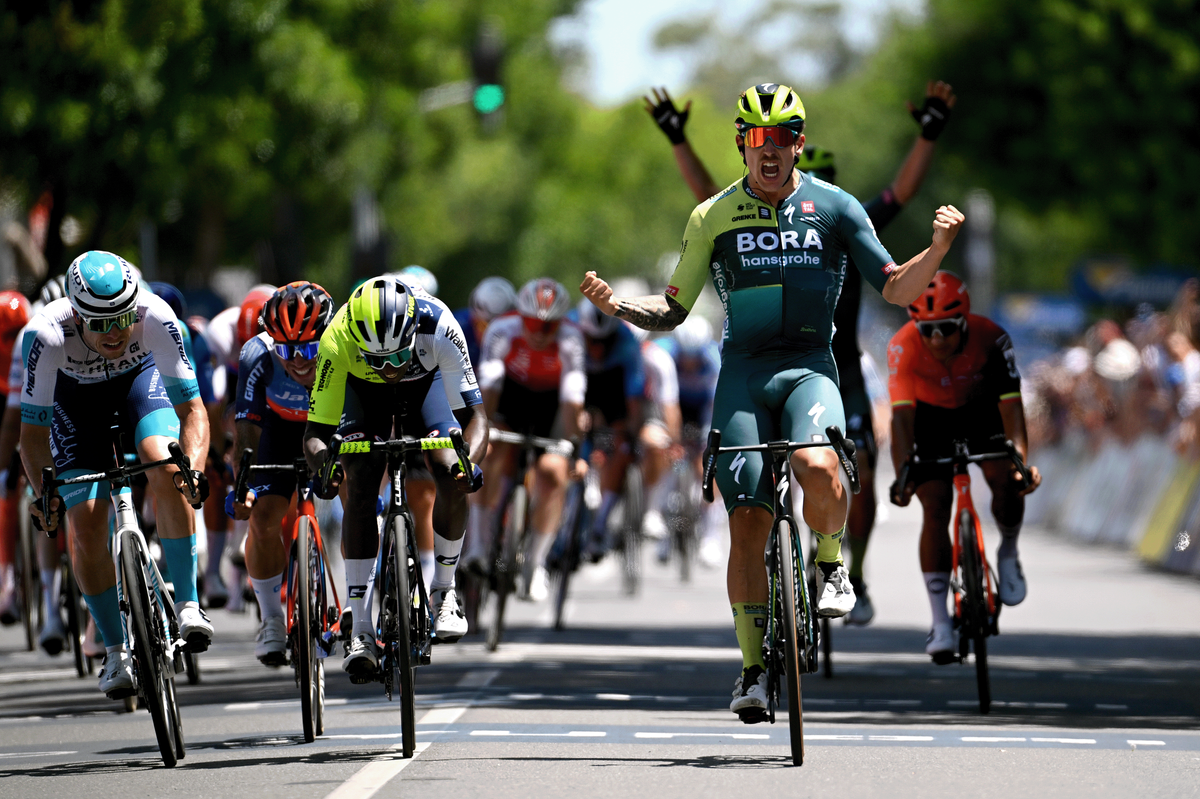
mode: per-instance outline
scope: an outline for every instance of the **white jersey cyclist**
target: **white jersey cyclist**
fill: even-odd
[[[559,326],[556,339],[548,349],[535,350],[526,338],[523,316],[514,314],[500,317],[489,324],[484,338],[479,378],[481,389],[486,391],[504,389],[507,383],[533,393],[555,392],[558,400],[566,403],[583,404],[587,381],[585,367],[585,346],[583,336],[578,326],[565,321]]]

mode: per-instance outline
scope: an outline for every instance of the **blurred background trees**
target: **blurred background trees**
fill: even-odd
[[[269,282],[312,276],[342,296],[356,277],[419,262],[439,275],[446,300],[460,302],[479,277],[500,273],[516,281],[551,273],[572,287],[586,268],[661,281],[661,258],[674,251],[693,201],[677,173],[666,142],[636,102],[601,110],[564,88],[573,55],[547,41],[550,23],[576,9],[570,0],[391,2],[384,0],[49,0],[0,7],[0,206],[22,219],[40,198],[49,198],[45,254],[54,272],[87,247],[113,248],[166,280],[197,289],[219,265],[247,265]],[[1195,269],[1200,242],[1196,213],[1200,166],[1196,137],[1200,90],[1200,15],[1189,0],[930,0],[920,18],[895,19],[872,51],[856,50],[840,33],[847,9],[835,2],[773,1],[739,30],[703,17],[669,25],[659,34],[658,46],[686,51],[697,65],[689,86],[670,86],[675,97],[695,100],[688,133],[719,183],[742,175],[729,121],[734,92],[760,80],[791,81],[809,109],[809,139],[837,152],[841,185],[865,200],[888,184],[916,131],[903,102],[919,102],[928,78],[952,82],[960,99],[926,187],[883,238],[899,258],[927,244],[932,209],[982,186],[996,198],[997,275],[1002,289],[1064,289],[1073,263],[1087,254],[1118,255],[1144,266],[1165,262]],[[501,89],[478,94],[478,83]]]

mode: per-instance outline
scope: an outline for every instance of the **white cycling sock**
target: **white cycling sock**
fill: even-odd
[[[452,541],[443,537],[435,532],[434,538],[435,550],[434,548],[435,562],[432,581],[429,585],[431,590],[453,587],[456,569],[463,545],[463,538]]]
[[[646,489],[646,511],[652,510],[663,512],[672,487],[672,483],[675,476],[668,472],[662,475],[656,483]]]
[[[56,569],[40,569],[40,575],[43,592],[43,604],[48,618],[50,613],[57,613],[59,604],[58,599],[61,589],[61,570]]]
[[[419,559],[423,581],[427,588],[430,587],[434,579],[436,562],[435,550],[423,550],[419,552]]]
[[[934,625],[941,623],[946,623],[950,621],[947,605],[950,573],[946,572],[923,573],[932,612]]]
[[[997,526],[1002,538],[998,553],[998,558],[1014,558],[1018,556],[1017,540],[1021,529],[1020,524],[1010,527],[998,524]]]
[[[545,566],[547,556],[556,538],[556,534],[554,531],[546,533],[535,532],[532,538],[531,545],[531,555],[533,562],[536,566]]]
[[[345,565],[348,599],[352,611],[353,623],[352,635],[356,636],[362,634],[374,635],[375,630],[371,615],[376,566],[376,558],[358,559],[345,558]]]
[[[284,611],[281,600],[281,589],[283,578],[283,573],[264,579],[250,578],[251,583],[264,621],[269,618],[284,618]]]

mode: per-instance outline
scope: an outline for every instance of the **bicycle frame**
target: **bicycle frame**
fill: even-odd
[[[975,532],[975,542],[983,569],[984,583],[989,615],[994,625],[998,612],[998,604],[985,549],[980,518],[974,507],[970,489],[971,482],[966,463],[956,465],[953,480],[955,498],[955,511],[952,519],[958,520],[964,510],[970,512]],[[958,580],[959,569],[962,552],[958,524],[952,523],[953,534],[952,563],[951,575],[955,582],[954,588],[955,616],[960,617],[962,613],[963,588]]]

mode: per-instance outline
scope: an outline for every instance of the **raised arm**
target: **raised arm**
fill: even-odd
[[[926,288],[941,264],[965,219],[964,215],[954,207],[948,205],[938,208],[933,225],[933,238],[930,246],[904,264],[894,267],[882,290],[882,295],[888,302],[905,307],[913,302]]]
[[[606,314],[617,316],[640,328],[652,331],[671,331],[688,316],[688,310],[667,293],[627,298],[614,297],[611,287],[593,271],[588,271],[580,287],[581,293]]]
[[[921,127],[921,131],[897,173],[891,187],[892,194],[898,204],[905,205],[914,197],[921,187],[932,161],[936,139],[941,133],[956,102],[956,98],[950,85],[940,81],[927,83],[925,103],[920,109],[911,103],[907,103],[909,111]]]
[[[699,203],[721,191],[692,148],[686,137],[684,130],[691,106],[690,100],[682,111],[677,109],[665,88],[652,88],[654,99],[644,96],[645,109],[655,121],[671,143],[676,161],[682,175]]]

